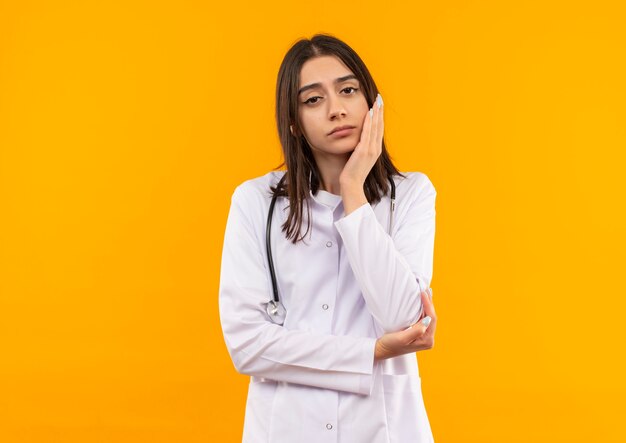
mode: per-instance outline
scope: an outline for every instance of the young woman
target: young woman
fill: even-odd
[[[276,95],[276,116],[286,167],[243,182],[234,190],[224,238],[219,296],[220,317],[226,346],[237,371],[251,376],[243,432],[243,442],[300,443],[338,442],[342,443],[431,442],[433,438],[421,393],[420,375],[414,352],[433,348],[436,319],[430,288],[434,248],[436,191],[427,176],[420,172],[399,173],[389,157],[383,138],[383,103],[366,65],[348,45],[330,35],[320,34],[299,41],[288,51],[279,69]]]

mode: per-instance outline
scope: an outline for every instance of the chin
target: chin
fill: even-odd
[[[342,153],[350,152],[354,151],[358,143],[358,139],[357,141],[351,140],[345,140],[344,143],[338,144],[340,146],[335,146],[335,150],[339,151]]]
[[[351,145],[344,148],[338,148],[331,150],[330,154],[341,155],[350,154],[354,151],[356,146]]]
[[[322,154],[331,155],[342,155],[350,153],[354,151],[358,143],[359,139],[356,134],[350,136],[339,139],[329,141],[325,139],[325,143],[319,143],[317,148],[311,147],[313,151],[316,151]]]
[[[354,151],[356,146],[352,143],[353,144],[348,144],[341,146],[333,146],[327,147],[320,149],[316,149],[314,150],[323,155],[342,155],[349,154]]]

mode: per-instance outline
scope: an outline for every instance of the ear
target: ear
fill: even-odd
[[[290,129],[292,136],[294,134],[293,127],[293,125],[290,125]]]

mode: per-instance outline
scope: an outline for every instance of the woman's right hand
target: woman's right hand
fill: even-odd
[[[375,360],[381,360],[405,354],[433,348],[434,344],[434,335],[436,327],[437,319],[432,300],[432,291],[429,287],[427,291],[421,292],[422,301],[424,310],[425,317],[420,320],[406,329],[398,332],[388,333],[377,339],[375,350]],[[423,324],[427,318],[430,318],[430,324]]]

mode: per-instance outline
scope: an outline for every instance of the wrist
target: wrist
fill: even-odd
[[[341,184],[341,194],[343,202],[345,213],[347,215],[368,202],[362,185],[353,183],[347,184]]]
[[[380,343],[380,339],[377,339],[375,346],[374,360],[376,361],[385,359],[384,349],[381,347]]]
[[[364,185],[364,181],[360,181],[356,179],[352,178],[339,178],[339,182],[342,193],[345,190],[351,192],[360,191],[358,190],[363,190]]]

